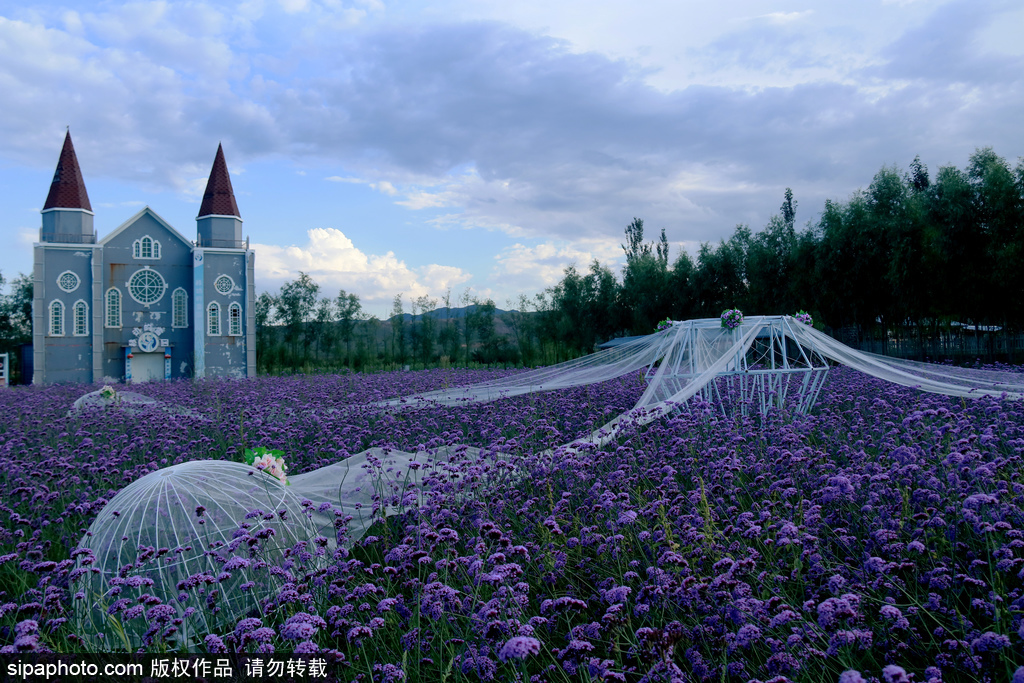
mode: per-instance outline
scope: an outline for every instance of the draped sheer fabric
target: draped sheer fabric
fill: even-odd
[[[79,547],[94,551],[98,572],[90,572],[91,599],[80,603],[79,622],[85,633],[110,624],[104,613],[87,606],[111,604],[113,583],[141,545],[191,548],[172,563],[157,564],[149,591],[170,605],[178,605],[176,584],[197,568],[214,572],[216,559],[195,549],[229,546],[254,507],[287,509],[292,521],[272,552],[293,557],[290,544],[308,544],[313,537],[324,539],[328,551],[334,548],[336,520],[343,518],[349,542],[359,539],[379,517],[422,505],[431,488],[426,475],[444,473],[458,479],[453,463],[481,461],[484,455],[478,447],[450,446],[428,452],[370,449],[323,468],[290,477],[288,488],[266,476],[254,487],[246,465],[210,461],[186,463],[152,473],[119,492],[98,515]],[[556,457],[567,449],[605,445],[626,429],[641,426],[686,406],[694,397],[715,398],[711,390],[724,381],[768,395],[781,406],[789,383],[799,386],[793,405],[802,412],[810,409],[827,367],[826,360],[896,384],[953,396],[1003,396],[1013,399],[1024,398],[1024,374],[971,369],[901,360],[857,351],[788,316],[750,317],[734,330],[722,330],[717,319],[677,322],[654,334],[573,361],[466,387],[435,391],[385,402],[378,408],[398,411],[410,406],[458,406],[532,393],[595,384],[643,371],[649,384],[635,406],[582,439],[549,449],[541,454]],[[239,619],[276,588],[275,581],[252,585],[245,595],[222,603],[227,618]],[[495,466],[486,476],[520,476],[500,453],[486,455]],[[128,646],[137,648],[140,634],[125,630]],[[201,526],[195,512],[200,505],[210,511]],[[250,526],[249,534],[261,524],[282,524],[271,517]],[[129,400],[123,404],[150,408],[149,402]],[[92,397],[85,403],[99,405]]]

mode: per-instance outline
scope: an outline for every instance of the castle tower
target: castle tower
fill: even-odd
[[[222,147],[219,143],[197,219],[198,247],[230,248],[242,248],[242,223],[233,191]]]
[[[49,191],[43,206],[39,240],[34,246],[33,291],[33,382],[38,384],[65,381],[92,382],[96,363],[93,351],[98,311],[94,301],[99,294],[98,280],[100,263],[95,257],[97,249],[92,210],[70,134],[67,132]]]
[[[40,242],[89,244],[94,243],[96,238],[93,225],[94,216],[69,131],[68,130],[49,191],[42,210],[43,221],[40,231]]]
[[[242,224],[222,148],[219,144],[197,219],[197,239],[193,254],[194,358],[194,377],[229,376],[236,377],[255,376],[254,254],[242,236]]]

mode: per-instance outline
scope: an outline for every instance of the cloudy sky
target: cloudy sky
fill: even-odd
[[[759,230],[777,210],[787,186],[796,194],[799,224],[816,220],[826,198],[845,199],[887,164],[905,169],[917,153],[933,174],[941,164],[963,167],[976,147],[991,146],[1014,165],[1024,150],[1024,8],[1018,0],[739,0],[728,2],[638,0],[244,0],[240,2],[0,2],[0,229],[9,248],[0,250],[0,271],[6,278],[32,269],[31,247],[65,130],[70,127],[102,237],[147,204],[187,236],[194,236],[196,212],[218,141],[223,143],[245,228],[257,252],[257,289],[274,291],[301,271],[310,273],[328,296],[355,291],[370,313],[386,314],[392,298],[472,294],[505,301],[552,285],[568,263],[585,267],[594,259],[619,267],[624,228],[634,216],[643,218],[651,239],[664,227],[676,253],[728,236],[739,222]]]

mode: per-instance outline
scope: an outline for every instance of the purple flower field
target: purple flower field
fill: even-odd
[[[186,615],[204,611],[215,628],[193,643],[179,643],[180,610],[153,597],[126,567],[122,583],[138,589],[111,607],[112,615],[145,631],[145,650],[191,649],[213,652],[321,652],[345,680],[374,681],[767,681],[1024,681],[1024,402],[953,399],[896,387],[841,368],[831,371],[814,414],[724,419],[706,405],[631,431],[601,450],[542,452],[582,436],[633,406],[645,386],[638,376],[586,388],[451,408],[428,406],[390,413],[366,407],[373,401],[494,378],[502,371],[442,371],[145,384],[132,388],[175,410],[110,408],[68,413],[75,399],[99,386],[16,387],[0,392],[0,648],[8,652],[110,650],[110,639],[74,632],[74,605],[89,558],[72,552],[99,510],[120,488],[154,470],[196,458],[238,460],[247,446],[284,450],[290,474],[304,473],[374,446],[411,451],[458,444],[483,448],[476,461],[467,455],[430,474],[423,504],[379,522],[356,543],[346,543],[345,517],[338,518],[339,548],[313,542],[323,561],[257,567],[280,578],[280,590],[243,619],[218,619],[218,585],[247,560],[230,560],[219,575],[198,575],[181,597]],[[169,550],[139,548],[144,558]],[[520,476],[496,476],[511,464]]]

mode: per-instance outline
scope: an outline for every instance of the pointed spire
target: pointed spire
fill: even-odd
[[[69,130],[66,135],[63,147],[43,210],[54,209],[82,209],[92,212],[91,206],[71,138]]]
[[[219,144],[217,151],[197,218],[212,215],[240,217],[223,152],[222,145]]]

